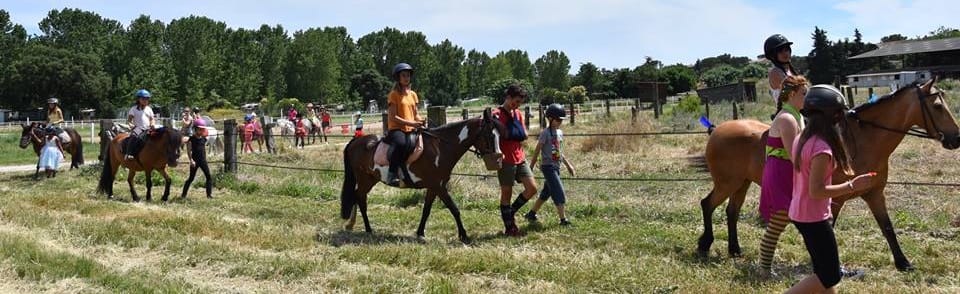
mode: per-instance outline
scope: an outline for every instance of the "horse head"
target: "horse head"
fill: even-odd
[[[34,122],[29,124],[23,124],[22,127],[23,129],[21,135],[19,146],[21,149],[25,149],[32,142],[31,138],[31,134],[38,136],[43,136],[37,132],[41,129],[38,127],[38,123]]]
[[[929,136],[940,141],[944,148],[952,150],[960,148],[960,129],[954,115],[950,110],[944,98],[946,93],[934,86],[938,78],[934,78],[921,85],[918,85],[916,91],[911,91],[920,102],[919,109],[911,112],[914,118],[914,123],[924,129]]]
[[[179,131],[172,128],[165,128],[164,135],[167,139],[166,154],[167,165],[173,167],[177,167],[177,162],[181,154],[182,136]]]
[[[483,115],[477,127],[479,131],[477,136],[473,143],[473,147],[477,150],[478,154],[482,157],[488,170],[496,170],[500,168],[502,157],[502,153],[499,146],[500,134],[505,133],[505,126],[492,116],[490,107],[484,110]]]

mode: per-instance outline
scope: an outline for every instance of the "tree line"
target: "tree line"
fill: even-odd
[[[481,97],[498,98],[506,84],[521,84],[531,93],[534,101],[541,98],[563,102],[612,97],[636,97],[640,82],[660,81],[667,83],[670,94],[689,91],[700,86],[716,86],[747,78],[765,77],[767,66],[750,58],[725,55],[698,60],[693,66],[678,64],[664,66],[660,61],[647,57],[644,63],[633,68],[600,68],[589,62],[579,65],[576,75],[570,75],[571,62],[562,50],[552,50],[533,60],[525,50],[513,49],[490,54],[475,49],[467,50],[447,40],[431,45],[423,33],[387,28],[354,39],[344,27],[312,28],[290,32],[281,25],[262,25],[257,29],[230,28],[223,22],[201,16],[182,17],[166,23],[143,14],[127,24],[79,9],[64,8],[50,11],[39,24],[40,35],[28,35],[22,25],[11,23],[8,11],[0,11],[0,107],[21,110],[42,106],[47,97],[60,97],[68,114],[90,107],[107,116],[132,104],[134,91],[144,87],[153,93],[153,103],[162,106],[232,107],[251,102],[272,105],[295,98],[299,101],[343,105],[348,109],[366,109],[371,100],[383,108],[387,93],[392,86],[391,71],[394,64],[401,62],[411,63],[416,69],[414,86],[419,95],[434,105],[455,105],[463,100]],[[843,42],[847,55],[870,48],[856,38],[854,43]],[[827,56],[817,47],[808,57],[798,58],[794,62],[819,62]],[[846,72],[860,68],[843,61],[839,71]],[[832,54],[832,61],[843,54]],[[827,47],[842,43],[827,43]]]

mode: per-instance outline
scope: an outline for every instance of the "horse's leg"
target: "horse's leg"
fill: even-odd
[[[885,201],[885,196],[882,189],[877,189],[863,196],[863,197],[877,222],[892,252],[896,268],[901,271],[911,271],[915,269],[905,256],[901,249],[893,226],[888,214]]]
[[[843,202],[835,200],[831,202],[831,210],[833,217],[833,219],[831,225],[835,227],[838,221],[840,214],[845,203],[845,201]]]
[[[368,194],[373,187],[377,182],[375,179],[370,178],[358,183],[359,183],[356,196],[358,197],[358,207],[364,222],[365,230],[368,234],[373,232],[368,220],[367,211],[367,206]]]
[[[163,177],[165,181],[164,184],[165,184],[164,191],[162,197],[162,201],[167,203],[171,185],[171,179],[169,175],[166,171],[165,168],[160,168],[159,171]]]
[[[718,180],[714,182],[714,189],[704,198],[700,202],[702,212],[704,232],[698,239],[698,245],[697,252],[702,257],[707,257],[711,246],[714,241],[712,222],[713,213],[717,207],[721,204],[737,190],[739,182],[733,181],[728,181]]]
[[[131,194],[131,199],[136,202],[140,202],[140,199],[136,192],[134,188],[134,179],[136,172],[129,168],[127,180],[128,184]]]
[[[444,188],[441,195],[441,199],[451,213],[455,220],[457,226],[458,232],[458,237],[462,243],[470,243],[470,240],[464,228],[461,217],[459,209],[446,188]]]
[[[427,189],[426,191],[425,200],[421,216],[421,219],[418,228],[416,232],[416,236],[421,239],[425,237],[425,227],[431,211],[433,203],[436,197],[437,193],[434,189]]]
[[[732,197],[731,197],[726,210],[728,227],[728,253],[733,257],[738,257],[742,256],[742,251],[738,241],[737,226],[741,208],[745,200],[745,196],[750,186],[751,182],[749,181],[744,181],[741,186]]]
[[[153,186],[152,177],[152,172],[154,171],[149,169],[145,171],[146,183],[146,201],[151,203],[152,199],[152,184]]]

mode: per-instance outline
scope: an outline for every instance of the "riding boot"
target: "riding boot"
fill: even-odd
[[[510,206],[505,205],[501,205],[500,208],[501,217],[504,223],[505,229],[504,234],[510,236],[523,236],[516,224],[515,221],[513,210]]]
[[[514,201],[511,206],[512,212],[512,214],[516,214],[529,200],[523,197],[523,193],[521,192]]]

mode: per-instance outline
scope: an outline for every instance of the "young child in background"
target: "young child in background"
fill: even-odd
[[[552,198],[558,212],[560,226],[570,226],[571,222],[567,218],[565,212],[565,192],[560,177],[560,162],[564,164],[572,176],[576,175],[573,167],[562,153],[563,134],[560,128],[566,115],[562,105],[554,103],[548,106],[545,116],[549,119],[549,127],[541,132],[530,166],[536,166],[538,157],[542,157],[540,167],[545,179],[540,195],[533,207],[524,217],[531,222],[537,222],[537,213],[548,198]]]
[[[46,127],[45,132],[44,146],[41,152],[38,167],[46,170],[46,178],[54,178],[60,162],[63,158],[63,148],[59,138],[57,135],[57,129],[52,125]],[[35,140],[39,141],[39,138],[34,137]]]

